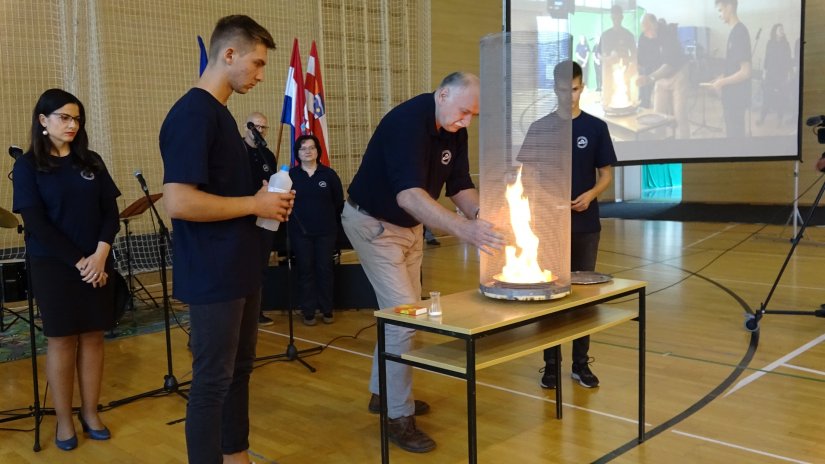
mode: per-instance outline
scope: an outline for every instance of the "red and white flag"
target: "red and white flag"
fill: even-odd
[[[301,135],[308,133],[307,118],[307,114],[305,102],[305,94],[303,82],[301,78],[303,75],[297,37],[295,37],[286,84],[281,122],[290,125],[291,129],[290,150],[290,166],[294,166],[297,160],[294,157],[294,153],[293,146],[296,139]]]
[[[325,104],[325,100],[320,67],[315,41],[313,41],[308,61],[305,84],[306,102],[308,113],[308,125],[309,133],[318,138],[321,150],[319,162],[327,166],[330,166],[330,160],[327,140],[328,138],[328,130],[326,118]]]

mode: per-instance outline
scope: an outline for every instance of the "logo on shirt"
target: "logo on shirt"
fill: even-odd
[[[327,183],[325,181],[321,181],[318,183],[319,187],[324,188],[328,187],[327,186]]]
[[[587,137],[583,136],[579,136],[577,139],[576,144],[579,149],[583,149],[587,147],[588,143],[588,141]]]
[[[263,163],[262,168],[264,172],[269,172],[270,170],[270,168],[268,164],[264,164]]]
[[[90,181],[95,179],[95,173],[88,169],[85,169],[80,172],[81,177],[86,180]]]
[[[444,150],[441,155],[441,161],[443,165],[447,165],[450,163],[452,156],[450,150]]]

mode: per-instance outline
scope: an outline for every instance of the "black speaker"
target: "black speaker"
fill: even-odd
[[[333,309],[378,309],[378,304],[374,291],[360,264],[341,264],[333,266],[334,272]],[[289,279],[287,265],[268,267],[265,274],[262,295],[262,301],[261,306],[263,310],[287,310],[290,303],[287,291],[291,292],[291,301],[293,309],[297,309],[298,297],[296,273]],[[287,287],[287,281],[291,280],[291,289]]]
[[[28,298],[28,290],[26,269],[24,260],[4,260],[0,261],[0,280],[2,283],[2,301],[6,302],[19,301],[24,300]]]

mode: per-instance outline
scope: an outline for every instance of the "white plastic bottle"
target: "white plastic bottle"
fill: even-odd
[[[268,187],[268,192],[278,192],[282,193],[291,191],[292,181],[289,175],[289,168],[287,165],[283,165],[280,170],[271,176],[269,180]],[[277,231],[281,222],[273,219],[258,217],[256,221],[257,226],[273,231]]]

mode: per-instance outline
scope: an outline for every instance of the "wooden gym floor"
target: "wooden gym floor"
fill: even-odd
[[[765,315],[757,335],[743,329],[745,309],[760,307],[790,248],[788,228],[750,224],[690,223],[605,219],[597,270],[625,278],[647,281],[647,442],[636,446],[636,324],[630,323],[594,335],[591,351],[602,387],[590,390],[574,385],[564,362],[564,419],[555,420],[552,391],[539,388],[540,353],[478,372],[479,461],[486,463],[581,463],[594,461],[624,463],[825,463],[825,319],[808,316]],[[257,463],[367,463],[380,461],[378,417],[367,413],[367,385],[375,337],[374,319],[368,309],[337,312],[335,324],[311,327],[295,324],[298,349],[331,343],[321,354],[304,358],[318,371],[312,374],[298,362],[273,362],[256,368],[251,383],[251,451]],[[102,416],[115,437],[106,443],[81,438],[79,449],[66,453],[54,447],[54,416],[46,416],[41,427],[42,452],[32,452],[34,433],[7,428],[32,429],[32,418],[0,424],[0,463],[185,463],[184,425],[185,400],[176,394],[141,400],[106,411]],[[392,463],[466,463],[465,387],[461,381],[436,374],[415,371],[415,397],[429,401],[433,409],[417,423],[439,443],[435,452],[418,456],[391,446]],[[164,334],[158,333],[107,342],[102,404],[162,386],[166,368]],[[825,301],[825,229],[808,229],[771,301],[769,309],[813,310]],[[448,293],[477,287],[477,251],[446,237],[441,246],[425,248],[424,291],[435,289]],[[0,364],[0,410],[32,405],[30,360]],[[259,331],[258,356],[284,353],[287,341],[287,316],[274,311],[275,324]],[[173,332],[174,372],[180,382],[191,379],[185,333],[176,328]],[[40,393],[46,389],[40,358]],[[563,346],[564,357],[569,360],[570,346]]]

